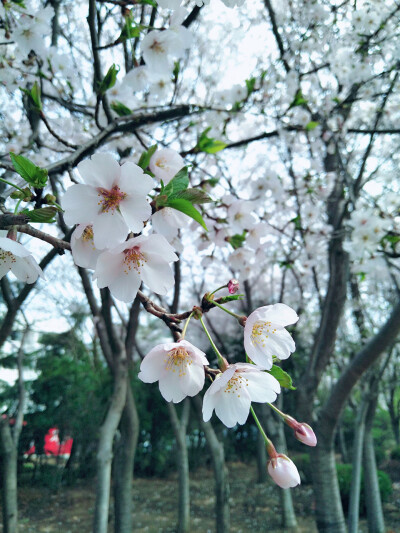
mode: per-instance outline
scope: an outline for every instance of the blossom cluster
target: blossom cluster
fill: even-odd
[[[152,214],[152,209],[147,199],[148,194],[155,186],[154,180],[137,165],[129,161],[120,165],[109,153],[98,153],[78,164],[78,170],[84,183],[74,184],[65,193],[62,200],[66,224],[78,224],[71,238],[71,247],[75,263],[81,267],[94,269],[94,277],[99,288],[108,287],[115,298],[125,302],[132,302],[142,282],[155,292],[164,296],[175,283],[170,263],[179,259],[163,233],[171,239],[175,236],[184,216],[173,209],[164,208]],[[183,160],[175,151],[166,149],[155,152],[150,161],[150,166],[155,176],[168,182],[183,165]],[[142,235],[145,223],[151,218],[153,228],[157,233]]]
[[[207,375],[213,375],[212,382],[204,394],[202,411],[205,423],[210,420],[214,411],[223,424],[229,428],[245,423],[250,412],[255,416],[251,406],[252,402],[272,404],[282,390],[279,381],[269,372],[273,365],[273,360],[287,359],[295,349],[295,343],[285,327],[297,322],[298,317],[295,311],[285,304],[279,303],[262,307],[256,310],[245,319],[244,338],[244,346],[248,362],[230,364],[217,352],[220,370]],[[177,403],[188,397],[196,396],[204,387],[206,373],[209,363],[206,354],[182,337],[178,342],[160,344],[154,347],[144,358],[141,364],[139,377],[143,382],[150,383],[158,382],[160,391],[166,401]],[[287,456],[277,453],[272,443],[265,436],[268,452],[271,458],[268,468],[270,475],[279,486],[286,488],[300,484],[300,477],[294,464]],[[309,425],[299,423],[291,417],[282,414],[286,423],[294,429],[296,438],[302,442],[312,446],[316,445],[315,435]],[[238,280],[233,280],[226,285],[230,293],[236,292]],[[201,320],[204,329],[209,337],[203,321]]]

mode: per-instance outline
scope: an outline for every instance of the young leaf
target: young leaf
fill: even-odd
[[[171,180],[164,188],[161,193],[169,197],[187,189],[189,184],[188,171],[187,167],[183,167]]]
[[[138,167],[139,166],[144,170],[148,167],[151,158],[157,149],[157,143],[149,148],[149,150],[142,153],[138,163]]]
[[[319,122],[314,121],[310,121],[306,126],[306,131],[311,131],[315,129],[319,124]]]
[[[236,294],[232,295],[228,295],[223,297],[219,299],[219,303],[223,304],[228,302],[237,300],[241,300],[245,297],[244,296],[243,294]]]
[[[213,154],[218,152],[224,149],[228,145],[223,142],[207,136],[208,132],[211,130],[211,126],[204,131],[201,134],[198,140],[196,147],[197,151]]]
[[[246,236],[246,232],[245,231],[241,234],[236,234],[232,236],[227,239],[228,241],[235,250],[241,247],[243,244],[245,240]]]
[[[40,87],[37,82],[36,80],[30,92],[30,95],[35,106],[39,111],[42,110],[41,94]]]
[[[173,208],[187,215],[192,218],[197,222],[207,231],[208,230],[202,217],[200,213],[189,201],[182,199],[167,199],[166,206]]]
[[[56,214],[58,210],[56,207],[49,207],[51,206],[43,208],[35,209],[30,211],[26,210],[23,210],[23,214],[26,214],[29,218],[31,222],[38,222],[42,223],[47,222],[53,222]]]
[[[17,173],[30,185],[36,188],[42,188],[47,184],[48,173],[47,169],[43,169],[37,166],[28,159],[21,155],[13,154],[15,153],[10,152],[10,157],[14,167]]]
[[[276,378],[282,387],[287,388],[291,390],[296,390],[296,387],[293,386],[292,381],[292,380],[289,374],[285,372],[282,368],[276,365],[273,365],[271,369],[268,371],[272,376]]]
[[[190,188],[184,191],[181,191],[173,195],[173,198],[179,198],[184,199],[194,204],[199,204],[197,205],[213,202],[210,196],[205,192],[199,189]]]
[[[99,85],[98,89],[98,93],[101,94],[105,94],[105,92],[114,86],[116,82],[117,75],[119,71],[119,67],[114,64],[112,64],[107,73]]]
[[[112,101],[110,105],[112,110],[118,114],[118,116],[125,116],[130,115],[132,114],[132,110],[119,101]]]
[[[306,99],[304,97],[301,90],[299,89],[296,93],[294,98],[292,102],[289,107],[291,108],[304,105],[308,103]]]

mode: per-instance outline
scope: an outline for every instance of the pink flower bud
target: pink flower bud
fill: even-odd
[[[276,484],[282,488],[285,489],[296,486],[301,483],[299,474],[297,469],[295,465],[286,455],[282,454],[278,454],[277,458],[272,458],[268,464],[268,472]]]
[[[316,446],[317,442],[317,439],[315,434],[313,430],[309,425],[305,423],[301,423],[298,428],[295,429],[295,435],[296,439],[305,444],[309,446]]]
[[[230,294],[235,294],[239,289],[239,281],[236,279],[231,279],[228,283],[227,287]]]

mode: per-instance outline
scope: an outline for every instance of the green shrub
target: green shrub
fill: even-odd
[[[337,464],[336,466],[340,491],[343,508],[347,512],[349,504],[350,491],[352,478],[352,464]],[[378,470],[378,479],[381,498],[383,502],[387,501],[392,492],[392,486],[390,478],[385,472]],[[366,510],[363,483],[363,474],[362,472],[361,481],[360,508],[360,514],[365,514]]]
[[[396,446],[391,452],[391,459],[400,461],[400,446]]]

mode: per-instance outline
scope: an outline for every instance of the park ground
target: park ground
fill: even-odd
[[[91,522],[94,505],[94,492],[92,484],[82,482],[72,487],[61,486],[57,492],[38,486],[23,486],[19,488],[20,504],[20,533],[91,533]],[[282,533],[286,530],[280,526],[279,497],[278,488],[269,481],[263,484],[256,483],[256,466],[237,462],[229,463],[231,496],[231,531],[235,533]],[[165,478],[136,478],[133,485],[134,513],[134,533],[173,533],[176,529],[178,488],[176,474]],[[213,476],[211,469],[201,468],[192,473],[191,486],[192,533],[215,533]],[[303,485],[292,490],[298,521],[297,533],[317,533],[314,521],[314,505],[311,485]],[[400,533],[400,485],[396,483],[392,496],[384,507],[387,533]],[[367,533],[366,520],[361,520],[360,533]]]

